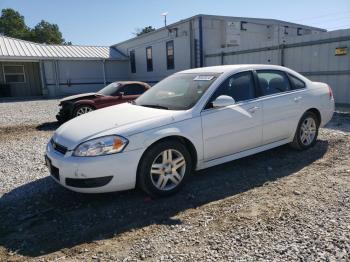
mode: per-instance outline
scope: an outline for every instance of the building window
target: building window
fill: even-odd
[[[147,47],[146,50],[146,58],[147,68],[147,72],[152,72],[153,70],[153,66],[152,51],[152,47]]]
[[[248,23],[244,21],[241,21],[240,24],[240,30],[243,31],[247,31],[246,24]]]
[[[297,35],[300,36],[302,35],[302,30],[304,29],[300,28],[297,28]]]
[[[25,83],[26,81],[25,77],[24,66],[22,65],[5,65],[3,66],[3,70],[4,78],[6,83]]]
[[[130,61],[131,69],[131,73],[136,73],[136,66],[135,55],[135,51],[133,50],[134,51],[130,51]]]
[[[173,41],[169,41],[167,42],[166,43],[166,48],[167,64],[167,69],[169,70],[174,69],[174,43]]]

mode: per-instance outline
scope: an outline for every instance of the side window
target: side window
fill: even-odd
[[[289,74],[289,77],[292,84],[292,88],[293,90],[302,89],[306,87],[304,82],[298,78],[294,76]]]
[[[259,70],[258,69],[257,74],[262,95],[269,95],[283,92],[290,91],[291,87],[288,79],[285,73],[281,71],[273,70]]]
[[[147,89],[143,86],[138,84],[130,84],[122,87],[119,91],[120,92],[124,92],[124,95],[139,95],[143,94],[146,90]]]
[[[153,70],[153,64],[152,51],[152,47],[147,47],[146,50],[146,60],[147,68],[147,72],[152,72]]]
[[[169,41],[167,42],[166,43],[166,55],[167,69],[169,70],[174,69],[174,41]]]
[[[22,65],[4,65],[3,68],[3,72],[6,84],[7,83],[25,83],[26,81],[25,77],[24,66]]]
[[[133,50],[134,51],[130,51],[130,59],[131,73],[136,73],[136,66],[135,55],[135,51]]]
[[[221,95],[226,95],[230,96],[235,99],[236,102],[247,100],[255,98],[255,90],[253,77],[251,72],[241,72],[243,73],[238,73],[232,76],[227,79],[220,85],[211,98],[206,108],[210,108],[212,103],[215,99]]]

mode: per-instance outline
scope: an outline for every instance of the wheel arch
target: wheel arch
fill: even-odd
[[[138,164],[137,169],[137,176],[136,180],[138,180],[138,176],[141,163],[146,154],[149,149],[157,144],[162,142],[171,140],[180,142],[181,143],[187,148],[191,157],[192,163],[192,169],[195,170],[197,165],[198,157],[197,149],[196,148],[192,141],[184,136],[179,134],[172,134],[170,135],[164,136],[150,143],[147,143],[147,147],[143,153]]]
[[[73,106],[74,107],[74,111],[77,107],[84,106],[90,106],[94,108],[95,109],[97,109],[94,102],[93,102],[89,100],[80,100],[76,102],[75,102]]]
[[[293,135],[291,138],[292,139],[294,139],[296,133],[301,119],[305,114],[305,113],[310,112],[311,112],[316,115],[318,121],[319,121],[318,123],[320,127],[321,123],[321,119],[322,120],[320,111],[316,108],[313,107],[308,109],[304,112],[303,113],[300,117],[295,128],[295,132],[294,130]]]
[[[304,114],[303,115],[307,112],[311,112],[315,114],[317,118],[319,126],[321,123],[322,119],[320,111],[316,108],[311,108],[307,110],[306,110]]]

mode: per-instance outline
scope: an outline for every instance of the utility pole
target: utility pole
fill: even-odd
[[[165,12],[161,14],[164,18],[164,24],[166,28],[167,25],[167,18],[168,12]]]

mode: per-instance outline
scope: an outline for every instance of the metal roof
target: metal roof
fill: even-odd
[[[128,58],[120,52],[115,47],[95,46],[62,45],[55,45],[41,44],[22,40],[4,36],[0,36],[0,59],[4,60],[7,59],[11,60],[15,59],[20,60],[37,60],[54,59],[97,60],[127,60]]]

